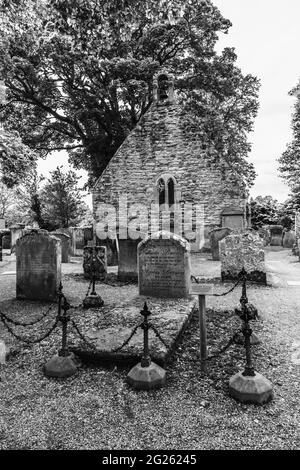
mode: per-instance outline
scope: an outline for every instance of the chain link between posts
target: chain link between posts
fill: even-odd
[[[72,325],[79,336],[86,345],[92,349],[97,351],[98,352],[109,352],[107,351],[98,349],[98,348],[87,339],[77,325],[73,319],[72,322],[71,320]],[[140,323],[133,328],[130,334],[126,340],[119,346],[109,351],[111,353],[116,353],[121,351],[131,340],[136,333],[139,328],[142,328],[142,323]],[[154,332],[157,337],[168,350],[169,347],[162,337],[158,331],[154,326],[155,325],[150,324],[149,326]]]
[[[46,333],[42,336],[34,340],[30,340],[15,333],[9,325],[7,320],[5,319],[6,315],[1,312],[0,313],[0,318],[2,322],[9,332],[18,340],[23,342],[27,344],[37,344],[41,342],[51,335],[57,326],[59,322],[59,320],[57,317],[54,323]]]
[[[227,295],[234,291],[237,286],[241,283],[241,280],[239,278],[236,283],[235,283],[233,287],[232,287],[227,291],[223,293],[219,294],[210,294],[211,296],[216,297],[222,297]],[[195,282],[197,284],[201,284],[200,280],[194,276],[192,274],[191,279],[191,280]]]

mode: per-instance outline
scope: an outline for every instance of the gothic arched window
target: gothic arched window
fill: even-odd
[[[160,178],[158,182],[158,186],[159,204],[160,206],[166,203],[166,188],[164,179]]]
[[[172,176],[168,175],[162,175],[159,179],[157,183],[158,200],[159,206],[164,206],[164,208],[171,208],[176,202],[176,182],[174,178]]]
[[[158,77],[158,100],[161,101],[168,99],[169,81],[168,76],[163,74]]]
[[[170,178],[168,181],[167,185],[168,189],[168,203],[169,207],[173,206],[175,202],[175,186],[173,178]]]

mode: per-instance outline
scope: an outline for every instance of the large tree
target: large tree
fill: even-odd
[[[2,109],[5,126],[12,131],[18,130],[25,144],[43,156],[54,150],[66,149],[75,168],[86,168],[94,179],[100,175],[117,149],[151,104],[153,75],[164,67],[177,77],[176,86],[181,101],[189,113],[183,120],[187,133],[197,130],[210,161],[219,163],[227,171],[227,188],[239,182],[242,187],[251,185],[255,176],[254,167],[245,160],[250,149],[247,136],[257,111],[258,80],[250,75],[244,76],[235,64],[236,56],[233,50],[227,48],[219,56],[214,49],[220,33],[227,33],[230,23],[209,0],[4,0],[3,7],[5,21],[0,29],[0,68],[7,90],[7,103]]]
[[[300,210],[300,81],[298,85],[289,92],[290,95],[296,98],[296,100],[292,117],[292,141],[288,144],[286,149],[279,159],[279,171],[284,180],[287,182],[291,190],[290,198],[295,210]]]

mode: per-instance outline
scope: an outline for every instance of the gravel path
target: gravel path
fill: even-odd
[[[228,379],[244,365],[244,350],[235,344],[222,355],[209,362],[208,373],[205,378],[201,377],[198,356],[198,326],[196,317],[187,331],[172,363],[168,368],[168,385],[161,390],[149,392],[135,392],[124,382],[128,369],[80,368],[76,376],[63,381],[46,379],[42,372],[43,363],[56,351],[60,338],[58,332],[41,344],[33,347],[21,347],[0,325],[0,336],[10,345],[13,353],[6,365],[0,367],[0,449],[229,449],[300,449],[300,406],[299,393],[300,349],[300,287],[286,284],[275,287],[249,286],[248,297],[259,309],[260,318],[253,328],[263,342],[252,349],[256,368],[273,382],[275,399],[262,407],[240,404],[228,396]],[[207,319],[209,354],[216,354],[240,326],[240,320],[231,313],[238,301],[241,293],[239,288],[226,297],[208,299]],[[34,302],[20,302],[13,300],[15,289],[14,274],[0,275],[0,309],[19,319],[27,320],[36,318],[41,310],[48,308]],[[267,255],[272,263],[273,274],[284,281],[297,280],[299,265],[285,252],[272,253]],[[87,282],[72,274],[79,266],[68,267],[63,280],[66,291],[72,302],[80,301],[86,292]],[[102,284],[101,293],[107,305],[113,306],[126,297],[136,296],[137,286],[131,285],[117,288]],[[222,292],[231,286],[215,284],[215,292]],[[2,266],[2,273],[12,271],[12,265]],[[55,309],[47,321],[50,325],[55,315]],[[33,329],[33,336],[39,333],[38,327]]]

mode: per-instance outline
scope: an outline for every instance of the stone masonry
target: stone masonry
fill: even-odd
[[[245,212],[246,202],[245,195],[240,193],[234,188],[235,194],[230,195],[219,190],[222,182],[222,176],[217,166],[209,162],[201,139],[196,132],[188,131],[184,123],[183,109],[174,100],[170,99],[165,102],[155,101],[123,143],[94,187],[93,196],[93,209],[96,222],[99,221],[98,207],[101,203],[112,204],[117,210],[119,206],[119,196],[127,194],[127,206],[134,204],[142,204],[150,208],[151,203],[158,203],[158,184],[161,179],[168,181],[172,180],[174,187],[174,203],[176,207],[182,207],[184,203],[203,204],[204,210],[206,234],[208,228],[213,229],[221,226],[221,213],[227,207],[235,207]],[[118,220],[119,225],[124,225],[127,220]]]

